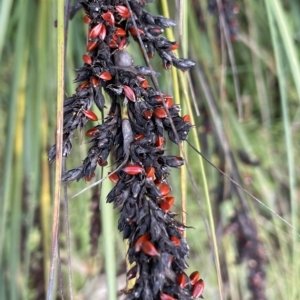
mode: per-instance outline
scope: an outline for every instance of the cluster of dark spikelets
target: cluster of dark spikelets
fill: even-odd
[[[221,4],[221,6],[218,10],[218,5],[217,0],[208,0],[208,9],[211,14],[219,15],[221,9],[224,15],[228,30],[229,30],[230,37],[232,41],[236,41],[238,33],[237,24],[237,22],[235,16],[239,11],[239,7],[231,0],[220,0]]]
[[[266,278],[265,269],[266,259],[265,252],[263,248],[262,244],[258,238],[257,229],[253,220],[249,216],[242,212],[239,212],[232,218],[230,227],[235,234],[236,238],[237,247],[238,253],[237,262],[240,263],[243,261],[247,261],[248,273],[248,288],[252,296],[251,300],[267,300],[266,294],[265,285]]]
[[[81,166],[66,172],[62,178],[65,182],[84,178],[87,182],[93,177],[97,166],[106,166],[109,154],[114,151],[118,167],[108,177],[116,184],[107,197],[107,201],[122,209],[118,226],[123,235],[129,242],[128,258],[133,267],[127,274],[128,278],[137,278],[133,289],[126,291],[126,299],[154,299],[167,300],[178,299],[187,300],[201,297],[204,287],[204,283],[197,270],[188,276],[185,271],[188,267],[185,260],[189,253],[187,242],[182,236],[185,226],[175,219],[175,214],[170,211],[175,200],[171,193],[171,188],[167,180],[170,169],[180,167],[184,163],[181,157],[164,155],[166,134],[172,142],[177,143],[185,140],[192,126],[188,115],[182,117],[179,115],[180,107],[174,104],[172,97],[156,90],[148,83],[147,76],[158,76],[156,72],[146,66],[134,66],[132,58],[125,49],[131,35],[135,41],[140,36],[149,58],[153,57],[156,53],[161,57],[163,68],[168,69],[174,66],[184,72],[194,65],[193,61],[176,57],[172,50],[178,49],[178,44],[160,35],[166,27],[174,26],[175,22],[162,16],[153,16],[144,9],[144,5],[150,0],[130,0],[131,13],[126,0],[83,0],[79,2],[86,13],[84,21],[89,27],[87,53],[83,55],[84,66],[75,70],[78,75],[74,82],[80,82],[75,94],[65,100],[64,111],[63,156],[69,156],[72,146],[72,139],[75,130],[84,128],[88,120],[97,121],[98,117],[91,109],[93,102],[101,112],[105,106],[103,91],[112,99],[109,112],[102,124],[96,126],[86,132],[91,146]],[[49,161],[55,160],[55,144],[49,151]],[[173,124],[176,134],[172,129]]]

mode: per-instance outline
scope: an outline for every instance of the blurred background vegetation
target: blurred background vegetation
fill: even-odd
[[[184,146],[189,168],[198,189],[197,193],[187,170],[173,170],[170,180],[176,197],[175,211],[182,215],[180,199],[187,198],[187,206],[187,239],[190,246],[189,271],[200,270],[205,283],[204,299],[253,299],[254,290],[247,285],[251,279],[254,287],[261,284],[265,297],[255,299],[300,299],[300,264],[299,217],[300,65],[299,61],[300,27],[300,5],[298,0],[266,0],[262,1],[240,0],[217,0],[224,5],[236,4],[231,20],[227,22],[225,10],[220,14],[207,8],[213,1],[196,0],[191,1],[157,0],[147,6],[152,13],[172,16],[179,26],[165,33],[172,38],[173,33],[180,46],[179,55],[196,60],[196,65],[189,74],[165,71],[161,67],[159,60],[153,59],[153,67],[160,72],[160,84],[163,91],[176,96],[175,103],[181,103],[183,114],[193,115],[195,126],[188,139],[213,163],[266,205],[268,209],[247,195],[205,161],[205,180],[200,168],[201,158],[189,145]],[[47,151],[55,143],[57,68],[57,30],[55,23],[57,16],[57,2],[53,0],[36,1],[2,0],[0,4],[0,133],[1,185],[0,204],[0,300],[44,299],[48,282],[50,259],[54,181],[54,165],[48,164]],[[113,290],[125,288],[125,245],[117,229],[118,213],[109,205],[105,205],[105,196],[111,187],[111,182],[105,182],[101,189],[91,190],[69,201],[69,212],[74,299],[115,299]],[[84,12],[80,10],[69,24],[66,64],[66,95],[72,94],[76,86],[72,82],[75,76],[74,69],[82,65],[82,56],[85,52],[87,26],[82,21]],[[67,252],[64,221],[61,213],[59,240],[62,272],[57,272],[58,282],[63,282],[65,297],[69,300],[67,284]],[[83,133],[78,131],[74,144],[74,149],[67,161],[67,169],[78,166],[85,157],[88,146]],[[244,249],[249,243],[240,241],[249,223],[251,229],[248,238],[259,246],[261,260],[257,261]],[[217,272],[211,225],[209,216],[213,216],[221,273]],[[257,263],[265,273],[261,282],[256,283],[249,273]],[[86,186],[86,181],[68,184],[68,192],[71,196]],[[138,46],[131,43],[129,47],[137,65],[143,62]],[[294,230],[268,210],[272,210],[294,226]],[[178,148],[171,144],[166,147],[173,155],[179,153]],[[242,209],[247,222],[235,223]],[[58,285],[57,299],[61,298]],[[110,169],[104,167],[104,175]]]

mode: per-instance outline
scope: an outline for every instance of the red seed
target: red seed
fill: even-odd
[[[91,65],[92,64],[92,60],[91,56],[87,55],[83,55],[82,58],[85,63]]]
[[[98,78],[94,77],[92,77],[91,82],[94,87],[95,87],[99,85],[99,81]]]
[[[178,44],[175,44],[171,46],[168,48],[169,51],[176,50],[180,47],[179,46]]]
[[[89,119],[93,121],[98,121],[98,119],[97,115],[93,112],[88,110],[84,110],[83,112],[85,116]]]
[[[168,212],[170,210],[174,203],[175,199],[174,197],[167,197],[161,201],[159,205],[160,205],[160,207],[163,211]]]
[[[153,113],[155,117],[160,118],[166,118],[167,116],[167,115],[166,111],[162,108],[156,108]]]
[[[104,19],[103,20],[107,21],[110,26],[114,26],[115,22],[115,19],[113,14],[109,11],[105,13],[100,16]]]
[[[126,31],[125,30],[121,28],[117,28],[115,32],[116,35],[120,37],[126,36]]]
[[[149,84],[147,80],[146,79],[142,81],[140,85],[141,87],[145,89],[149,87]]]
[[[128,86],[124,85],[123,88],[124,93],[127,98],[131,101],[135,102],[136,101],[136,97],[134,91]]]
[[[112,75],[108,72],[104,71],[106,72],[102,72],[99,77],[100,78],[106,81],[108,81],[112,79]]]
[[[189,115],[186,115],[182,117],[182,119],[185,123],[186,122],[190,123],[191,119]]]
[[[77,87],[77,91],[81,91],[82,90],[89,85],[89,82],[87,81],[85,82],[82,83],[82,84]]]
[[[166,196],[170,191],[170,189],[169,185],[165,184],[162,184],[160,188],[160,192],[162,196]]]
[[[119,50],[123,50],[127,47],[129,43],[129,39],[127,38],[122,38],[124,39],[120,39],[122,40],[120,41],[118,46]]]
[[[99,36],[100,33],[103,25],[104,24],[100,23],[98,24],[94,27],[91,30],[89,34],[89,38],[94,39]]]
[[[134,248],[135,252],[139,252],[141,250],[142,244],[143,242],[151,240],[150,239],[150,238],[148,234],[143,234],[145,235],[140,236],[135,243]]]
[[[139,134],[135,136],[135,140],[138,141],[144,138],[145,136],[143,134]]]
[[[154,53],[150,52],[147,52],[147,55],[149,59],[152,59],[154,57]]]
[[[153,181],[154,179],[155,169],[152,167],[150,167],[146,169],[146,172],[147,178],[152,178]]]
[[[180,275],[179,273],[176,279],[176,282],[179,287],[183,289],[186,285],[187,284],[186,279],[186,277],[184,273],[180,273]]]
[[[92,51],[96,48],[97,48],[98,43],[94,41],[90,41],[87,45],[87,51]]]
[[[139,165],[129,165],[127,166],[122,170],[125,172],[130,175],[136,175],[142,173],[143,169],[144,168]]]
[[[109,179],[114,183],[116,184],[119,180],[119,176],[115,173],[114,173],[110,175],[109,174]]]
[[[108,165],[108,162],[106,161],[103,162],[102,158],[99,158],[98,161],[99,166],[103,166],[101,167]]]
[[[129,30],[132,36],[136,37],[138,34],[139,33],[140,35],[144,34],[144,31],[141,29],[137,28],[137,31],[135,27],[131,27],[130,29],[129,27]]]
[[[106,31],[106,27],[103,23],[103,25],[99,34],[99,38],[102,40],[104,40],[106,36],[107,30]]]
[[[165,98],[165,103],[168,109],[169,108],[170,109],[172,107],[173,103],[172,97],[167,97],[169,98]]]
[[[144,241],[141,246],[142,251],[146,254],[150,256],[160,256],[160,255],[153,244],[149,241]]]
[[[159,136],[158,135],[155,145],[156,147],[161,148],[164,146],[165,140],[163,137]]]
[[[118,46],[117,42],[112,39],[108,44],[109,47],[112,48],[118,48]]]
[[[161,184],[162,183],[161,179],[158,178],[154,180],[154,184],[157,186]]]
[[[85,15],[83,19],[84,23],[89,24],[91,22],[91,18],[87,15]]]
[[[127,7],[126,6],[118,5],[114,7],[116,8],[116,10],[121,17],[125,19],[129,18],[130,17],[130,13]]]
[[[179,239],[175,236],[171,236],[170,239],[176,247],[180,246],[180,239]]]
[[[96,128],[92,128],[90,129],[86,132],[86,136],[92,137],[93,136],[98,132],[100,131]]]
[[[86,182],[90,182],[93,177],[95,177],[95,173],[94,173],[90,176],[85,176],[84,178]]]
[[[203,279],[199,279],[195,284],[192,291],[192,297],[194,298],[198,298],[202,295],[204,288],[204,283]]]
[[[161,294],[160,295],[160,300],[176,300],[176,299],[169,295],[164,293],[163,293]]]
[[[152,116],[152,112],[150,110],[146,110],[143,112],[143,116],[146,120],[150,120]]]
[[[194,272],[190,274],[189,279],[190,277],[190,283],[193,285],[197,282],[200,276],[200,273],[198,271],[194,271]]]

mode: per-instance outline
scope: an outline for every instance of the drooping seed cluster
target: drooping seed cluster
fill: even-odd
[[[252,300],[267,300],[265,283],[266,281],[266,272],[265,274],[266,257],[264,249],[262,244],[258,237],[257,230],[256,226],[252,219],[249,218],[249,216],[242,212],[238,212],[231,221],[231,226],[232,230],[235,234],[238,254],[237,260],[238,264],[246,260],[248,269],[248,288],[252,296],[251,297]]]
[[[170,212],[175,200],[171,193],[171,188],[167,180],[171,168],[180,167],[184,163],[181,157],[165,155],[164,150],[166,135],[174,144],[185,140],[192,126],[188,115],[181,117],[179,105],[174,104],[171,96],[155,90],[148,82],[147,76],[158,76],[158,73],[145,66],[135,66],[131,56],[125,49],[130,41],[130,35],[135,40],[139,33],[150,59],[157,53],[161,57],[163,68],[168,69],[173,65],[184,72],[194,65],[194,61],[176,57],[173,52],[179,45],[160,35],[165,27],[174,26],[175,22],[162,16],[153,16],[144,9],[145,1],[133,0],[129,1],[133,14],[132,16],[125,0],[84,0],[79,1],[85,12],[84,22],[89,26],[87,53],[83,55],[84,66],[76,70],[77,74],[76,82],[80,82],[75,94],[64,101],[64,122],[63,155],[67,157],[71,153],[72,144],[71,140],[75,130],[84,128],[88,120],[97,121],[98,117],[91,109],[93,102],[101,112],[105,105],[103,90],[111,100],[109,112],[102,124],[96,126],[86,132],[91,146],[81,166],[68,171],[62,177],[63,181],[78,180],[82,178],[89,182],[94,175],[97,166],[106,166],[109,154],[113,151],[117,164],[116,169],[110,173],[109,178],[116,184],[107,197],[107,201],[120,208],[121,212],[118,227],[124,238],[129,240],[128,258],[133,267],[127,274],[128,278],[136,278],[136,282],[132,290],[126,291],[128,299],[194,299],[201,296],[204,288],[204,283],[197,270],[189,276],[184,271],[188,267],[185,260],[189,253],[187,242],[182,236],[185,226],[175,219],[175,214]],[[49,160],[54,161],[56,148],[54,144],[49,153]],[[177,131],[173,133],[172,124]],[[135,28],[132,18],[136,21]]]
[[[224,15],[228,30],[229,30],[230,37],[232,41],[236,41],[238,33],[237,24],[237,22],[235,16],[239,11],[239,7],[231,0],[221,0],[221,5],[219,9],[218,6],[217,0],[208,0],[208,9],[210,13],[218,15],[221,9]]]

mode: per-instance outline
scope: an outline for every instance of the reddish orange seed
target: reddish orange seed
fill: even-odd
[[[129,39],[125,37],[126,38],[122,38],[121,41],[120,41],[118,46],[119,50],[123,50],[127,47],[129,43]]]
[[[92,60],[91,56],[87,55],[83,55],[82,58],[84,62],[85,63],[91,65],[92,64]]]
[[[174,197],[167,197],[161,201],[160,204],[159,203],[161,209],[165,212],[171,211],[170,210],[174,203],[175,199]]]
[[[106,31],[106,27],[103,23],[103,27],[102,25],[99,35],[99,38],[102,40],[104,40],[106,36],[107,30]]]
[[[160,300],[176,300],[176,299],[169,295],[164,293],[163,293],[161,294],[160,295]]]
[[[98,121],[98,119],[97,115],[93,112],[89,110],[84,110],[83,112],[85,116],[89,119],[93,121]]]
[[[92,77],[91,81],[93,86],[95,87],[99,85],[99,81],[98,78],[94,77]]]
[[[166,111],[162,108],[156,108],[153,113],[155,117],[160,118],[166,118],[167,116],[167,115]]]
[[[186,285],[187,284],[186,279],[186,277],[184,273],[180,273],[180,275],[179,273],[176,279],[176,282],[179,287],[183,289]]]
[[[185,123],[186,122],[190,123],[191,119],[189,115],[186,115],[182,117],[182,119]]]
[[[161,184],[162,183],[161,179],[158,178],[154,180],[154,184],[157,186]]]
[[[115,32],[116,35],[120,37],[126,36],[126,31],[125,30],[121,28],[117,28]]]
[[[103,20],[107,21],[110,26],[114,26],[115,22],[115,19],[113,14],[109,11],[105,13],[100,16],[104,19]]]
[[[176,247],[180,246],[180,239],[179,239],[175,236],[171,236],[170,239]]]
[[[87,45],[87,51],[92,51],[97,48],[97,45],[98,43],[94,41],[90,41]]]
[[[109,47],[112,48],[118,48],[118,45],[116,41],[112,39],[111,41],[110,39],[110,42],[108,44]]]
[[[106,81],[108,81],[112,79],[112,75],[108,72],[104,71],[106,72],[102,72],[99,77],[100,78]]]
[[[165,196],[170,192],[170,188],[168,184],[162,184],[160,188],[160,192],[162,197]]]
[[[137,28],[137,31],[135,27],[131,27],[130,29],[129,27],[129,30],[132,36],[136,37],[138,34],[139,33],[140,35],[144,34],[144,31],[141,29]]]
[[[99,166],[103,166],[101,167],[108,165],[108,162],[106,161],[103,162],[102,158],[99,158],[98,161]]]
[[[115,7],[115,8],[118,13],[122,18],[126,19],[130,17],[130,13],[127,7],[126,6],[118,5],[116,6]]]
[[[87,81],[85,82],[82,83],[82,84],[77,87],[77,91],[81,91],[82,90],[89,85],[89,82]]]
[[[198,271],[194,271],[194,272],[190,274],[189,279],[190,277],[190,283],[193,285],[197,282],[200,276],[200,273]]]
[[[149,84],[147,80],[145,80],[147,79],[143,80],[140,84],[141,87],[145,89],[149,87]]]
[[[93,39],[99,36],[100,33],[103,25],[104,24],[100,23],[98,24],[92,28],[89,34],[89,38]]]
[[[169,51],[176,50],[180,47],[179,46],[178,44],[175,44],[171,46],[168,48]]]
[[[192,297],[194,298],[198,298],[202,295],[204,288],[204,283],[203,279],[199,279],[194,285],[192,292]]]
[[[159,136],[158,135],[155,145],[156,147],[161,148],[164,146],[165,140],[163,137]]]
[[[127,98],[131,101],[135,102],[136,101],[136,97],[134,91],[128,86],[124,85],[123,88],[124,93]]]
[[[135,136],[135,140],[138,141],[144,138],[145,136],[143,134],[139,134]]]
[[[90,182],[93,177],[95,177],[95,173],[94,173],[90,176],[85,176],[84,178],[86,182]]]
[[[141,250],[142,244],[143,242],[151,240],[150,239],[150,238],[148,234],[143,234],[145,235],[140,236],[135,243],[134,248],[135,252],[139,252]]]
[[[86,136],[91,137],[93,136],[98,132],[100,131],[96,128],[92,128],[90,129],[86,132]]]
[[[85,15],[83,19],[83,20],[85,24],[89,24],[91,22],[91,18],[87,15]]]
[[[129,165],[127,166],[122,170],[126,173],[130,175],[136,175],[142,173],[143,169],[144,168],[138,165]]]
[[[109,173],[109,178],[112,182],[116,184],[119,180],[119,176],[115,173],[114,173],[110,175]]]
[[[172,107],[173,103],[173,101],[171,97],[167,98],[165,100],[166,107],[170,109]]]
[[[149,256],[160,256],[160,255],[153,244],[149,241],[144,241],[141,246],[141,250],[146,254]]]
[[[154,179],[155,169],[152,167],[150,167],[146,169],[146,172],[147,178],[152,178],[153,181]]]
[[[146,120],[150,120],[152,116],[152,112],[150,110],[146,110],[143,112],[143,116]]]

